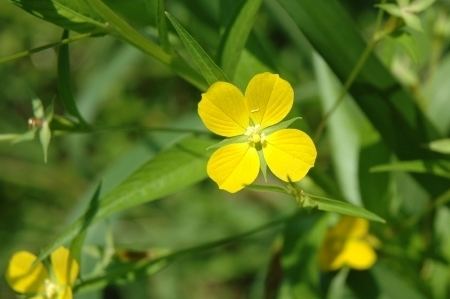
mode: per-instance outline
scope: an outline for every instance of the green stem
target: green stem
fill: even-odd
[[[377,15],[375,29],[369,42],[360,56],[357,62],[350,73],[343,86],[339,95],[330,110],[326,112],[317,128],[314,139],[317,142],[320,138],[327,123],[329,119],[334,113],[345,98],[350,88],[362,69],[377,43],[385,36],[385,32],[380,30],[384,12],[380,8]],[[384,0],[380,2],[382,3],[386,2]]]
[[[24,57],[29,56],[35,53],[52,48],[61,46],[62,45],[67,44],[87,38],[92,37],[99,36],[105,33],[101,31],[96,31],[94,32],[93,32],[82,34],[60,40],[60,41],[48,44],[20,52],[7,56],[0,58],[0,64],[18,59]]]
[[[147,261],[142,262],[132,269],[120,269],[117,271],[111,272],[107,274],[82,281],[74,286],[74,292],[76,292],[89,287],[106,281],[110,282],[125,276],[138,275],[143,272],[148,268],[160,262],[172,262],[177,259],[188,255],[197,253],[220,247],[248,237],[284,223],[291,218],[291,214],[270,222],[269,222],[245,232],[229,237],[227,237],[214,241],[190,247]]]
[[[131,126],[126,127],[122,126],[111,126],[107,127],[82,127],[64,128],[66,127],[58,128],[54,128],[55,132],[59,133],[59,135],[66,133],[94,134],[99,133],[104,133],[122,131],[131,131],[154,132],[158,132],[181,133],[189,133],[201,135],[208,135],[212,134],[208,131],[198,129],[184,128],[162,127],[153,127]]]

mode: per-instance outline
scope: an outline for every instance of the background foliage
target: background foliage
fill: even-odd
[[[420,24],[388,6],[378,23],[376,2],[289,0],[205,1],[162,1],[150,0],[116,1],[17,0],[0,2],[0,75],[1,79],[0,134],[27,132],[27,119],[33,116],[32,99],[38,97],[46,108],[54,104],[48,160],[45,165],[39,140],[0,145],[0,241],[0,269],[5,269],[9,256],[20,248],[44,254],[62,242],[71,240],[87,222],[90,228],[82,250],[83,281],[77,286],[77,298],[293,298],[448,298],[450,294],[450,197],[448,145],[429,148],[429,142],[448,137],[450,126],[448,110],[450,66],[450,1],[440,0],[416,14]],[[201,94],[214,80],[229,80],[244,89],[250,77],[261,71],[277,72],[294,86],[296,102],[291,115],[304,117],[293,125],[315,136],[319,155],[314,169],[301,185],[305,190],[362,206],[386,219],[387,224],[371,223],[372,232],[380,241],[378,262],[371,270],[320,273],[316,256],[326,229],[336,219],[335,215],[314,210],[297,210],[297,203],[284,194],[248,190],[232,195],[219,191],[206,177],[205,165],[208,154],[204,149],[218,140],[208,134],[195,112]],[[38,51],[27,57],[21,51],[60,41],[64,27],[72,32],[62,38],[78,39],[69,45]],[[4,282],[0,282],[0,298],[15,298]],[[98,207],[90,199],[101,182]],[[95,216],[80,219],[88,206]],[[338,109],[332,108],[340,97]]]

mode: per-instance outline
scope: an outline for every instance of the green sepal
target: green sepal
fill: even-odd
[[[230,144],[237,143],[242,143],[248,141],[248,136],[244,135],[239,135],[241,136],[230,137],[232,138],[227,138],[219,142],[208,147],[207,148],[208,152],[210,150],[219,148]]]
[[[43,119],[45,114],[44,113],[44,108],[42,102],[39,98],[35,98],[32,100],[33,116],[39,119]]]
[[[263,133],[267,135],[268,135],[276,131],[287,128],[293,123],[297,120],[301,119],[303,117],[295,117],[277,124],[264,129],[262,132]]]
[[[262,150],[257,150],[260,162],[260,168],[264,178],[264,181],[267,182],[267,164],[265,160],[264,155]]]
[[[44,158],[44,162],[47,163],[48,149],[50,143],[51,137],[51,131],[50,129],[49,122],[45,121],[42,123],[42,127],[39,130],[39,138],[43,152]]]

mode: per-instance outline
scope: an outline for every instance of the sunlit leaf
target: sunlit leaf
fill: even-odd
[[[429,149],[433,151],[445,154],[450,154],[450,138],[445,138],[447,139],[441,139],[433,141],[428,144]]]
[[[339,213],[340,214],[363,218],[379,222],[385,223],[385,220],[377,215],[361,207],[342,201],[332,199],[320,196],[309,194],[304,194],[311,199],[309,203],[311,207],[316,208],[323,211]]]
[[[210,85],[217,81],[227,81],[225,74],[223,72],[215,63],[206,52],[200,45],[181,24],[177,21],[175,17],[166,12],[167,17],[172,24],[176,31],[181,41],[187,50],[194,64],[196,65],[198,72],[202,74],[204,78]]]

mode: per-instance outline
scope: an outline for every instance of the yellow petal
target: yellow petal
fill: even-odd
[[[344,265],[345,260],[342,254],[344,248],[345,242],[334,239],[329,238],[328,233],[320,250],[319,254],[319,258],[320,268],[325,271],[332,271],[336,270],[340,268]]]
[[[71,287],[66,286],[59,294],[58,297],[58,299],[71,299],[73,298],[72,291]]]
[[[54,251],[51,255],[51,261],[53,270],[56,277],[58,281],[61,285],[73,285],[78,275],[79,271],[79,266],[76,260],[70,255],[70,251],[64,247],[60,247]]]
[[[256,178],[259,172],[260,165],[258,153],[254,147],[252,147],[247,143],[237,143],[224,146],[215,151],[209,159],[207,167],[207,172],[210,178],[216,182],[220,188],[232,193],[239,191],[247,185],[251,184]]]
[[[369,222],[363,218],[359,218],[347,216],[342,216],[339,221],[330,231],[335,237],[340,238],[356,238],[365,236],[368,234],[369,226]]]
[[[354,269],[361,270],[369,269],[373,266],[376,261],[376,254],[372,247],[366,242],[362,240],[353,239],[348,241],[342,254],[342,259],[344,260],[345,264]]]
[[[305,133],[299,130],[293,129],[284,129],[275,132],[266,137],[263,148],[264,157],[271,171],[280,179],[286,181],[299,181],[305,176],[311,167],[313,167],[317,155],[315,145],[309,136]]]
[[[198,112],[200,117],[207,128],[216,134],[227,137],[231,137],[240,135],[244,133],[249,125],[249,112],[244,97],[239,89],[230,83],[220,81],[215,83],[208,89],[206,93],[202,94],[202,98],[198,105]]]
[[[246,89],[245,94],[250,111],[250,116],[254,123],[259,125],[263,128],[273,125],[279,122],[288,114],[291,109],[293,104],[294,94],[292,87],[288,82],[280,78],[278,74],[265,73],[257,74],[251,79]]]
[[[43,290],[45,280],[48,276],[47,272],[43,264],[39,261],[35,255],[27,251],[20,251],[15,253],[10,260],[6,273],[6,279],[8,283],[14,291],[24,294],[35,293]]]

